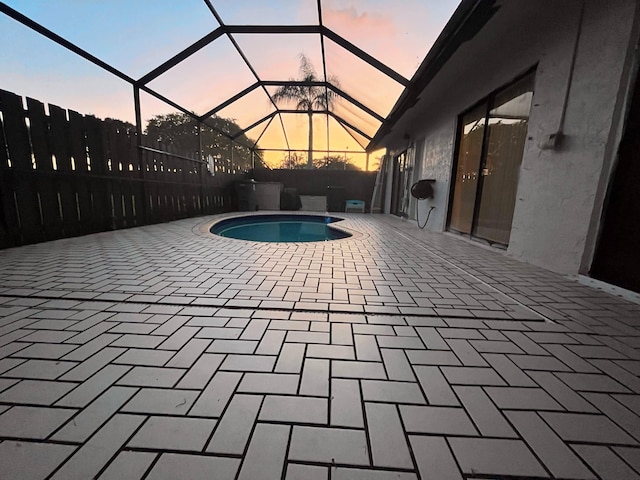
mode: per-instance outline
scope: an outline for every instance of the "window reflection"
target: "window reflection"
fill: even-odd
[[[532,73],[491,97],[487,101],[461,117],[460,138],[458,149],[454,191],[450,213],[449,228],[462,233],[469,233],[492,242],[508,245],[514,210],[521,162],[527,133],[529,114],[533,96],[534,77]]]
[[[478,173],[480,165],[485,125],[485,118],[487,105],[483,104],[462,117],[462,124],[456,171],[454,194],[450,217],[450,228],[463,233],[471,233],[478,178]]]
[[[509,241],[515,205],[519,174],[527,131],[529,114],[533,92],[533,78],[532,74],[496,96],[494,103],[495,107],[490,111],[485,164],[481,172],[484,177],[482,183],[482,191],[475,234],[485,239],[507,245]]]

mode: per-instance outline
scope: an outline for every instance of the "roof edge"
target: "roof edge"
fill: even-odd
[[[475,36],[493,16],[501,6],[495,4],[499,0],[462,0],[450,19],[447,23],[413,76],[408,85],[398,99],[365,150],[370,152],[382,147],[382,141],[389,133],[406,112],[416,104],[422,92],[461,45]]]

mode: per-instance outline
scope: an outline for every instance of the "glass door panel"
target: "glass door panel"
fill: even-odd
[[[476,195],[478,183],[478,173],[482,156],[482,149],[486,117],[487,104],[484,103],[462,117],[459,147],[452,205],[450,215],[449,228],[462,233],[471,233]]]
[[[405,189],[407,170],[407,153],[406,151],[394,158],[393,163],[392,193],[391,202],[391,213],[398,216],[401,216],[403,212],[403,195],[405,194],[404,187]]]
[[[533,75],[530,75],[497,95],[493,103],[494,107],[489,112],[486,155],[480,173],[481,177],[480,196],[477,221],[473,234],[484,239],[506,245],[509,241],[515,205],[519,174],[527,132],[529,114],[533,93]]]

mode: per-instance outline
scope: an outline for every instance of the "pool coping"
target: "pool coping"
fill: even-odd
[[[318,244],[323,245],[327,242],[342,242],[348,240],[357,240],[368,237],[368,235],[343,225],[335,226],[333,225],[349,220],[349,215],[343,216],[343,212],[326,212],[322,214],[310,212],[287,211],[287,212],[268,210],[264,210],[253,212],[231,212],[228,214],[218,215],[217,218],[207,220],[195,226],[191,231],[202,236],[214,236],[218,239],[223,239],[233,241],[245,242],[253,244],[286,244],[301,245]],[[331,228],[350,234],[350,237],[321,241],[299,242],[264,242],[226,237],[215,234],[210,231],[213,226],[223,221],[233,218],[251,217],[260,215],[274,215],[309,216],[340,218],[340,220],[332,224]]]

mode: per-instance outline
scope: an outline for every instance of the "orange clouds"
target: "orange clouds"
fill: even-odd
[[[404,0],[400,2],[382,2],[375,0],[323,0],[323,24],[406,77],[410,78],[459,2],[455,0]]]
[[[354,5],[349,7],[333,9],[329,7],[323,10],[323,20],[326,25],[339,26],[348,27],[353,37],[358,37],[376,35],[391,36],[396,34],[396,26],[388,17],[378,14],[373,14],[358,10]]]

